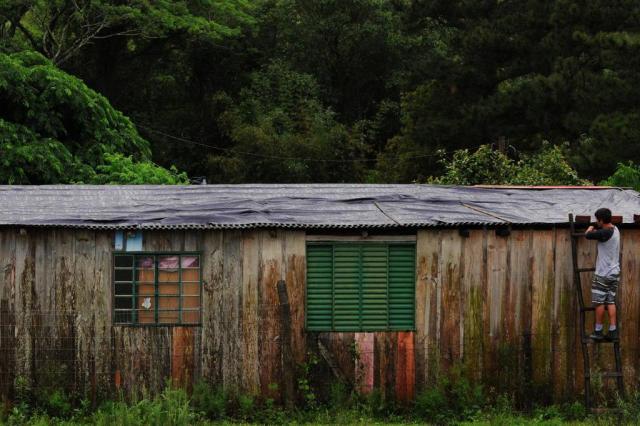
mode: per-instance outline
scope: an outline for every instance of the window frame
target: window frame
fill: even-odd
[[[111,277],[112,295],[112,326],[122,327],[202,327],[203,298],[203,288],[202,265],[203,256],[201,251],[152,251],[148,250],[140,251],[113,250],[112,255]],[[158,265],[157,256],[179,256],[178,266],[179,278],[177,283],[179,287],[179,291],[178,295],[179,305],[177,311],[179,315],[179,322],[174,322],[158,323],[158,312],[163,310],[158,310],[159,290],[159,282]],[[136,256],[154,256],[154,310],[154,322],[144,323],[139,322],[137,305],[138,291],[138,282],[136,279]],[[182,306],[183,292],[182,294],[183,286],[181,260],[182,256],[198,256],[198,275],[199,297],[198,322],[182,323],[182,314],[184,311]],[[116,256],[133,256],[132,273],[132,292],[131,296],[132,304],[132,308],[121,310],[131,312],[135,317],[135,321],[127,322],[116,322],[116,297],[124,297],[116,295],[116,281],[115,273],[117,269],[116,262]]]
[[[372,333],[377,332],[415,332],[417,328],[416,325],[417,321],[416,314],[417,305],[416,300],[418,274],[417,269],[417,244],[416,240],[406,239],[402,238],[385,240],[385,239],[368,240],[358,239],[348,239],[332,240],[320,238],[318,239],[307,239],[305,246],[305,298],[304,304],[305,318],[304,323],[305,331],[313,333],[360,332]],[[402,330],[393,328],[388,318],[386,328],[373,331],[371,330],[363,330],[361,325],[359,329],[349,330],[336,330],[332,320],[332,325],[330,330],[326,330],[310,329],[308,325],[308,293],[309,289],[308,280],[308,257],[306,251],[309,246],[324,246],[331,245],[333,254],[335,251],[335,246],[342,245],[379,245],[387,247],[387,254],[389,246],[412,246],[414,255],[413,258],[413,298],[412,302],[413,306],[413,325]],[[387,314],[389,317],[390,293],[389,284],[390,280],[389,275],[389,257],[387,257]],[[335,298],[331,303],[332,316],[334,310],[335,302]],[[335,287],[334,277],[332,275],[332,295]],[[362,294],[359,298],[359,303],[362,304]],[[335,257],[332,257],[332,261],[335,266]],[[332,266],[332,274],[336,273]],[[358,260],[361,263],[363,259]]]

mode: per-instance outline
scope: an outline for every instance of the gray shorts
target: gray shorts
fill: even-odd
[[[596,305],[607,304],[615,304],[615,298],[619,283],[619,275],[615,275],[604,277],[594,274],[592,284],[592,304]]]

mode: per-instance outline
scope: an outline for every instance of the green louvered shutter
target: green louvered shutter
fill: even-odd
[[[332,315],[333,251],[333,245],[309,245],[307,249],[307,328],[311,330],[328,331],[332,330]]]
[[[388,249],[389,257],[389,329],[394,330],[412,330],[415,326],[415,284],[416,280],[415,265],[415,245],[411,244],[396,245],[389,245]]]
[[[312,244],[307,246],[307,300],[306,313],[307,329],[315,331],[363,331],[412,330],[414,326],[415,268],[415,244],[356,243]]]
[[[333,329],[337,331],[348,331],[359,330],[360,324],[360,292],[362,283],[361,270],[361,246],[349,244],[334,244],[333,275]]]
[[[362,256],[362,301],[360,330],[367,331],[378,331],[387,329],[388,319],[388,297],[387,292],[388,270],[388,256],[386,244],[361,244]]]

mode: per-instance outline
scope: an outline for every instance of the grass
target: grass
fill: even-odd
[[[341,424],[348,425],[374,425],[449,424],[472,425],[586,425],[637,424],[640,417],[640,394],[618,403],[620,415],[613,417],[587,415],[583,406],[579,402],[533,408],[525,412],[517,410],[512,398],[505,395],[488,398],[480,387],[471,384],[459,377],[442,382],[419,394],[412,405],[401,407],[385,402],[379,393],[374,392],[367,396],[355,394],[342,385],[337,384],[331,387],[324,401],[312,396],[313,387],[304,387],[306,394],[301,395],[299,408],[285,410],[270,399],[260,399],[246,395],[234,395],[203,383],[196,384],[191,395],[168,384],[162,394],[133,401],[120,400],[103,402],[97,407],[91,407],[88,401],[71,398],[61,391],[48,389],[46,393],[32,393],[26,388],[18,387],[16,402],[0,404],[0,425],[120,425],[124,426],[153,425],[163,426],[194,425],[268,424],[307,425]]]

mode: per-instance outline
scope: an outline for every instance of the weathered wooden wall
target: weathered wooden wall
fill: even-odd
[[[432,384],[454,364],[462,366],[470,377],[497,388],[522,393],[531,392],[557,400],[571,399],[582,393],[583,383],[577,301],[572,279],[571,243],[568,228],[535,230],[513,230],[509,237],[500,237],[492,230],[471,230],[468,237],[461,237],[457,230],[422,230],[418,232],[418,280],[416,290],[416,383],[421,386]],[[640,266],[638,259],[639,229],[623,229],[622,234],[622,272],[619,296],[619,314],[625,383],[628,388],[636,388],[640,354],[638,322],[640,318]],[[595,261],[595,243],[583,239],[579,244],[579,264],[591,267]],[[594,354],[600,369],[612,370],[612,352],[607,344]],[[583,274],[584,301],[590,301],[590,274]],[[593,316],[587,316],[587,325],[592,328]]]
[[[59,385],[97,397],[120,389],[129,394],[162,389],[167,378],[188,387],[201,378],[230,389],[277,398],[290,399],[291,387],[310,351],[325,364],[319,345],[325,348],[339,374],[364,392],[377,388],[400,399],[411,399],[415,392],[434,383],[453,366],[461,365],[468,377],[499,388],[522,393],[542,388],[557,399],[576,397],[582,386],[576,299],[572,284],[570,243],[568,229],[514,230],[509,237],[498,237],[493,230],[471,230],[468,237],[460,236],[457,230],[431,229],[417,232],[416,332],[388,333],[304,333],[305,256],[305,232],[285,230],[219,231],[156,231],[144,233],[144,250],[165,251],[196,250],[202,251],[203,293],[202,327],[134,327],[112,326],[112,233],[83,230],[12,229],[0,229],[0,394],[8,394],[17,376],[36,386]],[[639,366],[640,266],[636,259],[640,230],[624,229],[623,234],[623,268],[620,294],[622,349],[626,385],[635,386]],[[277,281],[285,279],[291,312],[288,321],[282,318]],[[580,244],[581,259],[588,265],[595,257],[595,244],[585,241]],[[325,380],[332,380],[332,368],[326,367]],[[602,350],[601,364],[612,361]],[[290,333],[281,328],[289,323]]]

